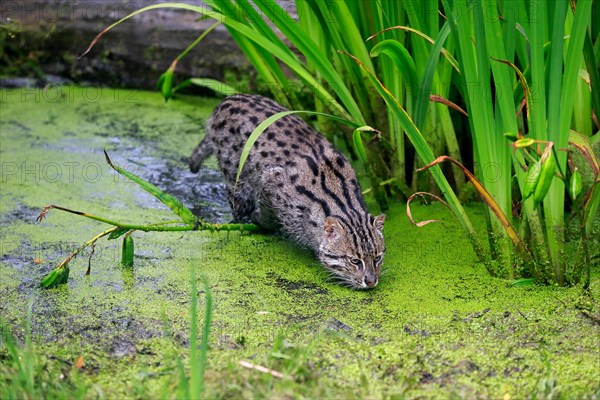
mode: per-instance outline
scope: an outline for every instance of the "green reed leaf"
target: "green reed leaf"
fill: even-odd
[[[525,176],[525,180],[522,186],[522,202],[528,198],[532,195],[535,188],[539,180],[541,168],[541,163],[538,161],[528,167],[527,173]]]
[[[69,274],[69,267],[67,263],[61,267],[53,269],[47,276],[42,279],[41,284],[44,288],[51,288],[67,282]]]
[[[336,94],[339,98],[346,108],[339,115],[347,119],[353,119],[364,125],[365,124],[363,114],[341,76],[331,62],[329,56],[320,49],[311,37],[301,30],[299,26],[294,20],[280,5],[273,1],[257,0],[255,3],[265,14],[281,31],[292,44],[313,64],[315,68],[331,86],[336,89]],[[284,54],[279,50],[276,55],[275,51],[280,49],[272,48],[273,54],[296,72],[304,69],[297,60],[291,60],[289,56]],[[337,111],[336,101],[332,102],[333,98],[324,98],[321,96],[326,103],[333,109]],[[264,47],[258,40],[263,38],[255,33],[249,38],[256,41],[260,45]],[[342,7],[338,3],[334,6]],[[315,80],[311,76],[310,81]],[[265,49],[270,50],[270,47]]]
[[[569,193],[572,199],[576,200],[579,194],[581,193],[582,189],[582,180],[581,175],[577,169],[575,169],[572,174],[569,183],[568,190],[569,188]]]
[[[416,99],[418,78],[414,61],[407,49],[399,41],[388,39],[379,43],[372,48],[370,54],[371,57],[377,57],[383,54],[389,57],[400,72],[407,85],[407,90],[415,100]]]
[[[533,286],[533,285],[535,282],[535,280],[531,278],[523,278],[521,279],[515,280],[511,282],[511,286],[514,287],[526,287]]]
[[[451,31],[449,23],[446,21],[439,33],[430,52],[420,84],[415,106],[414,119],[416,126],[420,129],[424,128],[425,119],[430,100],[430,95],[432,92],[432,87],[436,73],[437,66],[439,61],[439,55],[443,47],[443,46]]]
[[[235,184],[237,185],[241,173],[254,144],[265,130],[276,121],[285,116],[295,114],[319,115],[322,116],[327,117],[335,121],[343,123],[355,128],[359,128],[361,126],[356,123],[333,115],[319,112],[305,111],[284,111],[273,115],[263,121],[256,127],[248,138],[242,150],[238,167]]]
[[[104,34],[121,23],[141,13],[152,10],[164,8],[184,9],[206,15],[219,21],[238,34],[251,41],[268,53],[279,59],[285,64],[314,91],[316,95],[338,114],[347,119],[352,118],[364,123],[364,119],[360,110],[341,77],[329,60],[326,54],[318,52],[314,43],[306,34],[295,27],[295,22],[279,5],[277,12],[271,11],[268,15],[284,19],[284,23],[278,27],[283,30],[285,26],[291,29],[289,38],[318,69],[327,82],[337,90],[337,95],[348,109],[348,111],[341,105],[337,101],[304,66],[293,54],[284,50],[267,38],[259,34],[249,26],[223,14],[210,10],[205,7],[195,6],[183,3],[164,3],[144,7],[122,18],[101,31],[92,41],[86,50],[80,57],[84,56],[91,50]],[[261,58],[262,62],[254,65],[264,66],[268,60]],[[265,74],[269,73],[268,69],[262,68]],[[249,50],[256,50],[252,46]],[[274,67],[278,68],[276,62]],[[287,19],[283,15],[287,15]]]
[[[127,236],[123,238],[122,247],[121,264],[126,267],[132,267],[134,263],[134,240],[131,236]]]
[[[188,80],[192,84],[210,89],[219,94],[226,96],[235,95],[233,94],[238,94],[241,92],[239,90],[222,82],[213,79],[203,78],[192,78]]]
[[[535,140],[530,138],[523,138],[516,140],[513,144],[514,147],[519,148],[529,147],[534,144],[535,144]]]
[[[114,231],[109,235],[107,239],[110,240],[116,239],[120,237],[124,234],[131,230],[128,228],[122,227],[124,228],[119,228]]]
[[[157,82],[157,86],[161,91],[162,94],[165,101],[171,99],[174,91],[173,87],[174,71],[174,67],[172,66],[160,76]]]
[[[436,42],[430,37],[422,32],[407,26],[395,26],[388,28],[384,29],[370,36],[367,40],[370,40],[379,35],[383,33],[388,32],[394,30],[400,30],[412,33],[422,38],[433,45]],[[459,68],[458,62],[450,52],[443,47],[440,51],[441,53],[460,76],[461,71]]]
[[[540,160],[541,165],[538,180],[534,190],[533,196],[535,204],[540,204],[546,196],[552,183],[557,167],[555,158],[552,151],[552,144],[545,148],[546,149]]]
[[[105,149],[104,151],[107,163],[118,173],[136,183],[145,190],[151,194],[172,210],[176,214],[187,224],[194,225],[197,220],[193,213],[188,209],[178,200],[174,197],[164,192],[154,185],[148,182],[129,171],[126,170],[117,165],[113,164],[109,157]]]
[[[594,54],[594,49],[589,30],[585,37],[583,53],[589,76],[591,92],[592,108],[596,116],[600,116],[600,75]],[[595,42],[600,43],[600,32]],[[600,54],[599,50],[598,54]]]
[[[353,146],[356,153],[364,166],[368,164],[368,158],[366,150],[363,143],[362,134],[364,132],[376,132],[372,127],[368,126],[363,126],[355,129],[352,136],[353,140]]]

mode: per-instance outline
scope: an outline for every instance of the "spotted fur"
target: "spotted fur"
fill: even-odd
[[[237,220],[249,220],[267,229],[280,229],[297,242],[314,250],[321,263],[342,283],[353,288],[364,289],[376,286],[380,276],[385,248],[383,233],[384,215],[374,217],[367,211],[355,173],[345,156],[303,120],[294,115],[285,116],[267,128],[255,143],[246,161],[237,186],[234,185],[241,152],[248,138],[255,127],[267,118],[286,109],[269,99],[254,95],[234,95],[223,100],[213,113],[207,123],[207,134],[193,152],[189,163],[191,171],[197,172],[205,159],[214,152],[225,177],[229,200]]]

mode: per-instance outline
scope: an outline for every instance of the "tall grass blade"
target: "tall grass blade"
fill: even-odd
[[[598,66],[595,60],[593,46],[589,32],[585,35],[583,52],[588,73],[589,73],[592,104],[593,111],[598,120],[600,117],[600,74],[598,70]],[[596,129],[600,129],[599,125]]]
[[[366,125],[362,112],[350,92],[340,75],[335,69],[326,55],[320,51],[315,42],[304,32],[299,27],[286,11],[278,4],[274,1],[256,0],[255,3],[292,43],[315,67],[332,88],[335,88],[336,93],[347,110],[339,115],[349,120],[348,112],[351,118],[361,125]],[[281,57],[280,52],[273,52],[273,54],[283,61],[287,66],[292,67],[288,61],[290,57]],[[327,103],[330,107],[336,105]],[[259,39],[257,35],[253,40]]]
[[[415,124],[419,129],[423,129],[431,92],[432,85],[434,81],[434,77],[437,67],[439,59],[439,54],[442,49],[444,44],[450,33],[450,25],[446,21],[434,43],[434,45],[429,54],[422,79],[420,85],[419,84],[420,89],[417,96],[414,116]]]
[[[399,41],[387,39],[377,44],[371,49],[370,56],[373,57],[377,57],[383,54],[389,57],[400,72],[402,77],[406,82],[406,89],[411,98],[411,104],[416,102],[418,84],[419,80],[417,75],[416,68],[414,61],[408,50]]]
[[[253,41],[226,25],[226,27],[234,40],[256,69],[260,78],[267,84],[277,101],[287,107],[291,107],[291,103],[284,89],[287,83],[287,79],[281,67],[271,53],[254,44]],[[264,37],[278,47],[293,56],[290,51],[281,41],[268,25],[266,25],[255,9],[240,0],[234,2],[230,0],[224,1],[217,1],[207,0],[205,3],[209,5],[213,10],[222,14],[224,19],[228,19],[240,22]]]
[[[228,96],[241,93],[238,89],[235,88],[224,83],[214,79],[204,78],[190,78],[178,85],[173,89],[173,93],[174,92],[178,91],[190,85],[195,85],[201,87],[208,88],[216,93],[224,96]]]
[[[205,307],[204,320],[200,348],[200,352],[198,355],[198,293],[195,268],[191,265],[191,293],[190,318],[191,322],[190,335],[190,374],[189,395],[193,398],[203,398],[204,388],[204,377],[206,366],[208,349],[209,349],[210,328],[212,319],[212,296],[210,286],[207,279],[203,278],[205,297]]]

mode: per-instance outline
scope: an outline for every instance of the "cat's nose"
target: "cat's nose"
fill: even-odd
[[[375,276],[367,274],[367,275],[364,276],[363,281],[366,286],[371,288],[376,286],[378,282],[378,280]]]

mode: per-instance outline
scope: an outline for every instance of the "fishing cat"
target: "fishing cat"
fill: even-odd
[[[279,119],[267,128],[256,141],[245,163],[237,185],[235,183],[240,156],[245,143],[256,126],[269,117],[286,109],[270,99],[256,95],[234,95],[224,99],[213,112],[207,123],[207,134],[195,149],[189,161],[191,172],[197,172],[206,158],[214,153],[225,178],[230,204],[237,220],[249,220],[266,229],[280,229],[298,243],[314,250],[321,263],[343,284],[356,289],[374,288],[378,283],[385,251],[383,231],[385,215],[374,217],[367,211],[355,173],[346,157],[303,120],[294,115],[288,115]]]

